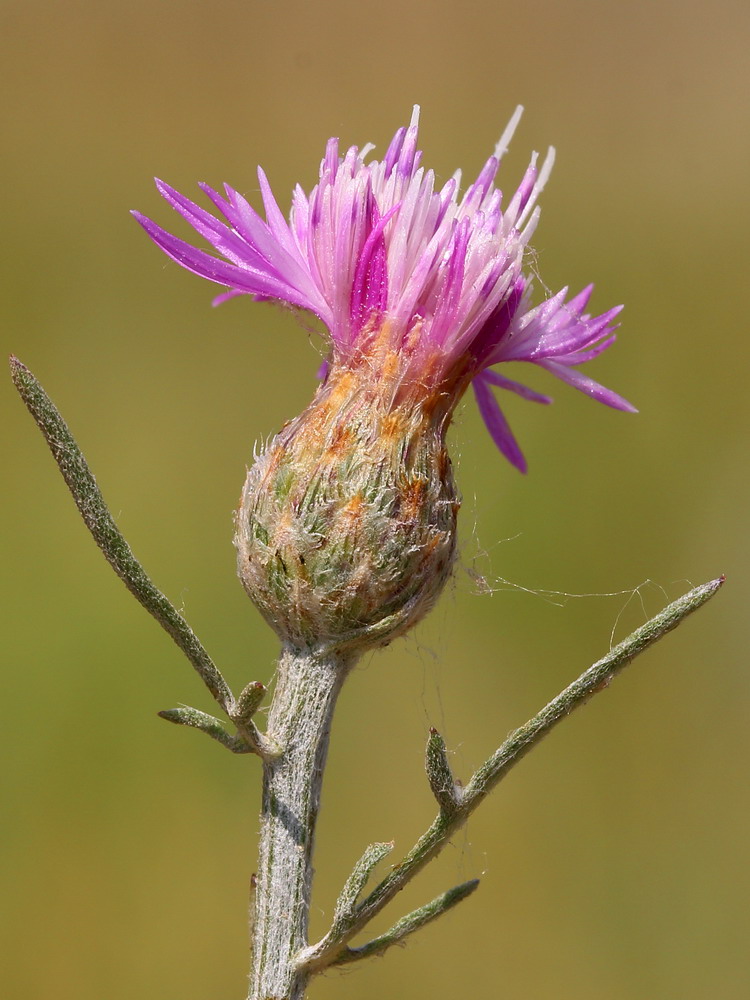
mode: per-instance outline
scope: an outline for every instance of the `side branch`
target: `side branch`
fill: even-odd
[[[375,868],[393,849],[394,842],[369,844],[347,879],[335,905],[331,927],[326,936],[315,945],[302,949],[294,959],[297,970],[313,973],[330,964],[330,943],[348,940],[351,927],[356,918],[357,904],[369,878]],[[346,955],[353,954],[353,950],[346,948]],[[341,961],[349,961],[354,959],[342,957]]]
[[[210,657],[183,617],[153,583],[135,557],[108,509],[94,477],[83,455],[61,415],[33,374],[15,357],[10,358],[10,367],[13,380],[23,400],[39,427],[48,444],[85,523],[113,569],[140,603],[159,623],[172,638],[199,674],[214,698],[230,716],[235,702],[230,688]]]
[[[348,922],[345,934],[334,926],[323,939],[300,956],[303,961],[312,959],[316,971],[372,953],[373,942],[362,949],[349,949],[348,941],[371,921],[446,844],[479,804],[512,767],[564,718],[601,690],[636,657],[665,635],[717,593],[724,581],[723,577],[692,589],[638,629],[587,670],[530,720],[511,734],[487,761],[479,767],[465,788],[458,795],[452,781],[442,741],[436,733],[432,733],[428,745],[427,768],[431,786],[441,807],[440,813],[400,864],[396,865],[357,907]]]
[[[606,688],[613,679],[639,655],[673,629],[716,594],[726,580],[723,576],[695,588],[669,605],[653,618],[637,629],[579,677],[529,721],[511,734],[500,747],[476,772],[465,789],[462,806],[468,812],[472,811],[481,800],[532,747],[566,716],[585,703],[595,694]]]

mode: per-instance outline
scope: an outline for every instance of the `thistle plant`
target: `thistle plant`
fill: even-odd
[[[265,733],[253,721],[267,689],[253,680],[236,696],[183,618],[151,582],[122,537],[70,432],[33,374],[12,358],[13,379],[50,445],[86,523],[111,564],[135,596],[172,636],[203,679],[227,721],[189,707],[160,712],[166,720],[201,730],[234,753],[258,755],[263,771],[259,858],[254,880],[252,957],[249,1000],[301,1000],[313,974],[383,952],[471,894],[479,882],[465,882],[397,921],[387,933],[361,944],[353,940],[443,846],[511,767],[564,716],[605,686],[616,673],[715,593],[722,579],[695,588],[614,648],[505,741],[464,785],[454,778],[443,738],[433,729],[427,737],[426,770],[439,814],[411,850],[367,892],[368,880],[394,847],[380,842],[367,847],[341,891],[328,932],[317,942],[308,941],[314,835],[333,714],[341,684],[363,653],[401,636],[418,622],[437,600],[454,566],[459,499],[446,446],[446,432],[464,392],[471,386],[492,440],[513,466],[526,472],[525,459],[497,401],[496,389],[545,405],[552,400],[497,371],[507,361],[531,363],[609,407],[632,412],[632,405],[579,370],[613,343],[618,306],[595,316],[586,311],[592,287],[572,296],[565,289],[535,304],[528,264],[528,247],[539,218],[538,200],[553,165],[553,149],[539,168],[536,154],[506,207],[494,179],[521,115],[519,107],[478,177],[461,196],[458,172],[438,190],[417,149],[418,112],[395,135],[382,160],[369,160],[371,147],[352,147],[340,156],[337,139],[329,140],[314,190],[294,189],[289,219],[282,214],[262,169],[258,174],[265,219],[235,190],[201,187],[218,216],[158,180],[158,191],[217,253],[195,248],[138,213],[133,213],[155,243],[184,268],[225,287],[217,302],[239,295],[278,302],[318,318],[328,350],[314,398],[261,452],[248,472],[236,518],[235,542],[241,583],[282,644]]]

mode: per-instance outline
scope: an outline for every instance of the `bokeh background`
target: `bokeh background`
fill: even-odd
[[[516,726],[630,629],[694,584],[726,572],[730,581],[717,599],[551,737],[507,779],[440,860],[384,915],[379,927],[466,877],[483,876],[479,893],[400,951],[313,983],[311,1000],[472,997],[637,1000],[740,1000],[748,992],[748,669],[748,333],[746,315],[748,204],[748,7],[740,0],[681,0],[380,3],[171,0],[6,0],[0,6],[3,263],[2,341],[37,373],[70,422],[125,533],[157,583],[181,607],[234,686],[272,676],[276,644],[235,579],[231,516],[254,443],[301,410],[313,393],[319,349],[285,312],[239,299],[212,311],[213,288],[166,261],[127,215],[135,207],[172,224],[150,181],[155,173],[188,193],[199,180],[230,182],[256,199],[255,164],[263,163],[282,205],[295,182],[312,185],[327,136],[383,147],[419,101],[425,161],[445,180],[457,166],[477,172],[517,102],[528,109],[502,173],[503,188],[514,187],[532,149],[559,149],[535,242],[540,272],[549,289],[596,281],[595,309],[626,302],[621,341],[589,370],[641,407],[636,418],[607,410],[539,373],[533,384],[557,397],[552,409],[505,401],[531,468],[522,478],[497,455],[470,402],[450,434],[464,500],[460,569],[439,607],[415,635],[366,660],[345,688],[336,723],[319,833],[313,931],[324,931],[337,890],[367,842],[394,838],[403,852],[434,815],[421,760],[428,726],[442,730],[464,777]],[[170,641],[127,594],[91,544],[35,427],[6,381],[2,391],[3,819],[3,995],[16,1000],[237,1000],[245,996],[247,884],[254,865],[259,788],[257,760],[232,757],[197,733],[166,726],[155,711],[184,702],[212,709],[201,685]]]

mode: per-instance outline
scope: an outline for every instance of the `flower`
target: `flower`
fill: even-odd
[[[459,199],[459,174],[436,191],[433,172],[422,169],[417,148],[418,108],[409,125],[396,133],[382,161],[366,161],[371,148],[351,148],[340,157],[336,138],[329,140],[317,185],[308,196],[297,186],[288,222],[279,209],[262,169],[259,173],[265,220],[230,186],[223,194],[201,185],[225,222],[158,180],[159,192],[222,257],[191,246],[140,215],[136,216],[153,240],[184,268],[229,288],[217,301],[243,293],[313,312],[328,329],[330,350],[314,400],[267,444],[248,472],[236,520],[237,570],[248,594],[285,643],[297,649],[332,650],[354,656],[403,634],[430,609],[449,577],[455,560],[459,501],[444,438],[457,403],[471,383],[492,438],[511,463],[525,472],[525,461],[493,393],[498,387],[543,404],[551,400],[495,371],[505,361],[531,361],[611,407],[633,409],[626,401],[575,369],[611,344],[617,307],[594,318],[585,312],[591,287],[568,299],[567,289],[533,307],[523,258],[540,214],[536,202],[552,167],[552,150],[539,170],[535,153],[519,187],[503,212],[494,176],[522,112],[518,109],[478,178]]]
[[[459,198],[460,172],[436,191],[433,171],[423,169],[417,143],[419,110],[416,106],[409,126],[398,129],[383,159],[366,162],[372,146],[350,148],[340,157],[337,138],[330,139],[321,165],[319,182],[307,196],[299,186],[294,190],[289,221],[281,213],[262,168],[258,171],[265,221],[235,189],[225,185],[224,196],[203,183],[201,188],[224,219],[220,219],[158,179],[158,191],[222,257],[218,257],[175,237],[139,213],[133,213],[152,239],[181,266],[229,289],[217,302],[242,293],[313,312],[329,329],[331,368],[345,369],[364,364],[382,378],[382,360],[389,357],[397,396],[409,391],[450,397],[453,407],[471,382],[483,418],[498,448],[515,467],[524,472],[527,464],[492,390],[499,388],[543,404],[552,400],[497,372],[496,366],[508,361],[531,362],[602,403],[621,410],[635,410],[626,400],[576,369],[612,344],[619,306],[594,317],[585,312],[593,286],[568,299],[567,287],[537,306],[531,306],[531,281],[523,269],[526,250],[539,218],[538,198],[552,170],[553,149],[538,169],[536,153],[504,212],[501,193],[493,182],[523,110],[519,106],[480,175]]]

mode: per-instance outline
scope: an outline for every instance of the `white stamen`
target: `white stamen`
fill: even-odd
[[[509,122],[496,145],[494,153],[496,159],[500,160],[508,150],[511,141],[522,116],[524,109],[523,105],[518,105],[515,110]]]
[[[548,180],[553,168],[556,153],[554,147],[550,146],[535,183],[528,201],[524,209],[516,223],[516,228],[520,229],[523,225],[526,219],[534,209],[536,203]]]
[[[521,234],[521,241],[524,246],[527,244],[532,237],[539,221],[541,209],[540,206],[536,206],[533,211]]]

